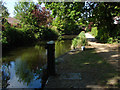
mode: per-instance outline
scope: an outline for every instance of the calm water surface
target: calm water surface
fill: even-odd
[[[40,43],[32,46],[26,47],[18,48],[14,50],[9,52],[7,55],[3,56],[2,71],[3,76],[2,77],[3,84],[3,88],[41,88],[42,82],[42,78],[41,80],[42,74],[42,68],[44,64],[45,66],[47,59],[46,60],[47,56],[46,54],[45,43],[47,42],[42,42]],[[70,50],[71,42],[70,40],[66,40],[62,41],[56,41],[55,44],[55,56],[56,58],[60,56],[66,52]]]

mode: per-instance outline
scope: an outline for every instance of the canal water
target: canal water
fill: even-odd
[[[5,88],[41,88],[42,84],[42,67],[46,64],[47,60],[47,56],[45,46],[46,42],[45,41],[36,44],[32,46],[26,47],[21,47],[9,52],[8,54],[3,56],[2,59],[2,87]],[[62,41],[55,41],[55,58],[56,58],[62,55],[70,50],[71,42],[71,40],[66,40]]]

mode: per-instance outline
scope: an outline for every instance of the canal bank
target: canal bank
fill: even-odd
[[[20,47],[10,51],[8,53],[3,56],[2,61],[3,61],[2,66],[2,87],[5,88],[41,88],[42,86],[42,71],[43,73],[42,67],[46,64],[47,60],[46,59],[47,55],[45,47],[46,41],[45,42],[41,42],[31,46],[32,45],[25,47]],[[55,41],[55,58],[57,58],[70,50],[71,42],[71,40],[63,40],[61,41]]]
[[[117,61],[118,54],[117,45],[102,44],[98,43],[95,42],[94,38],[91,39],[93,40],[90,40],[94,42],[89,42],[88,41],[89,45],[88,47],[87,45],[85,51],[77,50],[73,51],[73,50],[68,52],[68,53],[59,58],[60,62],[56,64],[56,71],[57,75],[55,76],[51,76],[49,77],[45,87],[45,89],[50,88],[95,88],[93,89],[100,88],[104,89],[107,88],[118,88],[119,86],[119,82],[120,78],[118,75],[117,67],[114,67],[114,65],[112,65],[116,63],[110,63],[109,61],[111,60],[117,63],[118,59]],[[117,57],[112,57],[115,56]],[[91,38],[90,36],[89,38]],[[105,53],[105,57],[104,55]]]

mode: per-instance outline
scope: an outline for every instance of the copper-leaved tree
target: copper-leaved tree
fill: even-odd
[[[36,4],[33,2],[18,2],[14,8],[15,8],[15,15],[16,15],[15,17],[21,21],[21,24],[25,31],[26,30],[29,32],[27,33],[32,33],[32,35],[34,34],[36,38],[37,38],[41,37],[44,29],[43,28],[47,27],[50,23],[52,19],[50,16],[50,12],[49,11],[44,8],[46,7],[43,7],[42,9],[41,4]]]

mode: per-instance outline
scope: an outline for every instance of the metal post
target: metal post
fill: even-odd
[[[47,67],[48,75],[53,75],[51,76],[55,75],[55,42],[54,41],[50,41],[48,42],[47,43]]]

